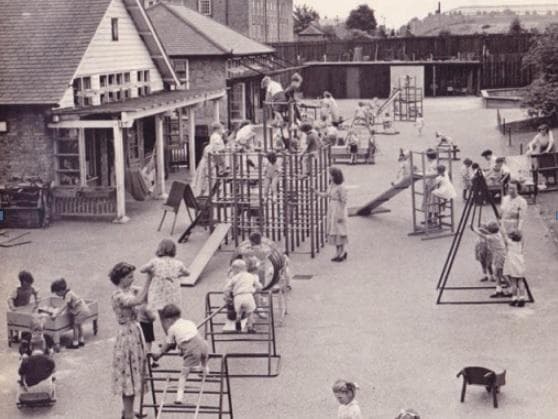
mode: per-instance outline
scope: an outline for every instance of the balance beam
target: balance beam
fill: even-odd
[[[183,278],[181,286],[195,286],[212,257],[218,249],[231,228],[231,224],[227,223],[221,223],[216,225],[214,230],[201,249],[196,256],[189,268],[190,275]]]

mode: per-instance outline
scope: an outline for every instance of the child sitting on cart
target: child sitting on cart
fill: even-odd
[[[43,348],[43,341],[39,339],[35,339],[30,342],[31,355],[23,354],[21,363],[18,372],[20,378],[17,398],[18,404],[24,404],[31,401],[38,403],[49,403],[55,401],[55,377],[54,379],[55,364],[52,358],[45,354]]]
[[[19,271],[18,277],[20,284],[10,295],[7,302],[10,311],[13,311],[20,307],[28,306],[31,302],[31,297],[33,297],[36,306],[38,303],[38,290],[33,287],[34,277],[27,271]],[[10,331],[9,340],[17,342],[19,338],[17,331]]]

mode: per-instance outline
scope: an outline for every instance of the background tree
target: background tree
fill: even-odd
[[[311,7],[304,4],[305,5],[299,6],[295,6],[293,13],[294,17],[294,32],[298,33],[307,28],[311,23],[320,19],[318,12]]]
[[[363,30],[357,29],[350,29],[348,33],[346,38],[347,40],[360,41],[373,40],[374,38],[371,34]]]
[[[377,23],[374,15],[374,11],[367,4],[363,4],[354,9],[350,12],[349,16],[346,21],[345,24],[348,29],[357,29],[368,33],[372,33],[377,27]]]
[[[411,30],[411,27],[408,23],[404,29],[402,35],[404,37],[414,37],[414,35]]]
[[[339,40],[339,36],[337,34],[336,27],[333,25],[325,25],[320,27],[320,28],[325,35],[326,35],[328,39],[333,40]]]
[[[376,37],[382,39],[387,38],[388,35],[386,29],[384,25],[380,25],[376,30]]]
[[[523,33],[526,32],[521,23],[520,19],[516,16],[513,21],[511,23],[508,32],[511,35],[518,35]]]
[[[546,114],[550,114],[558,110],[558,24],[553,24],[548,27],[543,34],[536,38],[531,47],[523,59],[524,66],[530,67],[535,74],[535,79],[528,88],[528,92],[524,100],[525,104]]]

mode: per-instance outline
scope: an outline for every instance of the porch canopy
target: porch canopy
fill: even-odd
[[[157,181],[156,179],[157,194],[162,198],[166,197],[164,175],[164,155],[163,118],[165,113],[176,110],[182,112],[182,108],[187,108],[189,123],[189,159],[191,172],[195,167],[195,109],[196,105],[210,101],[214,101],[214,120],[219,121],[219,101],[226,96],[226,89],[209,90],[205,89],[193,89],[189,90],[178,90],[159,92],[150,95],[131,98],[121,102],[113,102],[95,106],[57,109],[53,110],[52,122],[48,126],[55,129],[78,129],[79,135],[79,155],[85,155],[85,138],[84,129],[113,129],[114,159],[114,169],[116,184],[117,220],[122,223],[127,221],[125,206],[125,167],[123,133],[123,128],[131,128],[136,120],[153,116],[155,117],[155,131],[156,143],[155,148]],[[83,172],[86,167],[80,167]]]

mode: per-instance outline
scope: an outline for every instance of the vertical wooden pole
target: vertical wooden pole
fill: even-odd
[[[80,186],[84,187],[87,186],[87,176],[86,157],[85,134],[85,129],[81,127],[78,131],[78,147],[79,159],[80,181]]]
[[[434,64],[432,67],[432,81],[433,79],[432,85],[433,93],[433,97],[436,97],[437,90],[436,81],[436,67]]]
[[[188,145],[189,149],[188,153],[189,157],[189,169],[192,183],[195,175],[196,167],[196,155],[195,132],[195,110],[193,106],[188,109],[188,120],[189,124],[188,139]]]
[[[213,112],[214,122],[220,122],[220,100],[214,100],[213,103]]]
[[[116,182],[116,199],[117,217],[115,222],[120,223],[126,223],[130,219],[126,216],[125,199],[125,171],[124,152],[122,128],[116,125],[113,128],[114,163],[114,170]]]
[[[155,151],[156,158],[155,162],[156,166],[156,181],[155,196],[159,199],[166,199],[167,197],[165,185],[165,163],[163,129],[163,114],[159,114],[155,116],[155,133],[156,141],[155,145],[156,153]]]

